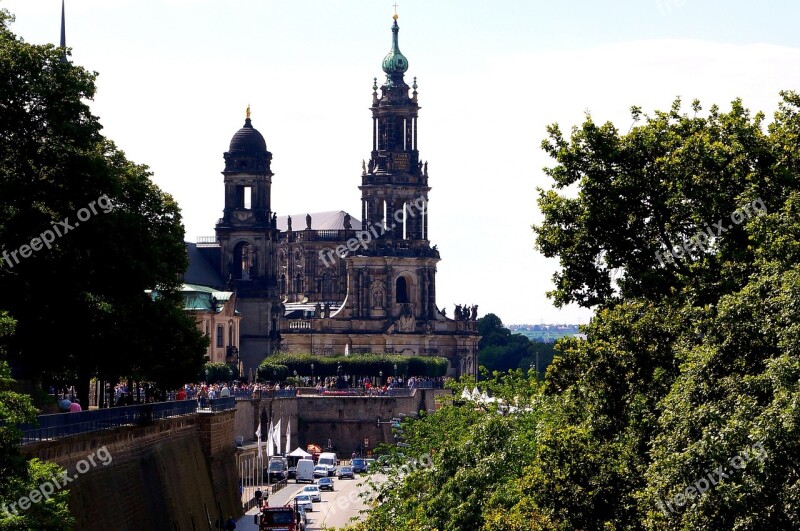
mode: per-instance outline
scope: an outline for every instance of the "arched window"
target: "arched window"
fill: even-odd
[[[217,342],[216,340],[217,345],[216,346],[220,348],[224,346],[224,327],[222,324],[218,324],[220,325],[217,325]]]
[[[406,277],[401,276],[396,279],[395,294],[395,298],[397,303],[401,304],[410,303],[407,282]]]
[[[282,274],[280,278],[280,291],[281,295],[285,295],[286,293],[287,286],[286,275]]]
[[[251,246],[245,242],[241,242],[234,248],[233,263],[233,277],[236,279],[247,280],[251,280],[253,276],[254,270],[255,255]]]

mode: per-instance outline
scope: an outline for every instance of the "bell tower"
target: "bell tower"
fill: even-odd
[[[362,230],[372,235],[372,241],[352,257],[349,289],[353,315],[361,318],[403,319],[405,328],[417,328],[412,322],[434,321],[438,312],[435,303],[435,276],[439,253],[430,247],[428,236],[428,164],[420,159],[418,147],[418,114],[419,110],[416,77],[410,87],[403,78],[410,64],[399,48],[399,27],[396,12],[393,18],[391,48],[381,64],[386,79],[380,87],[375,77],[372,98],[372,148],[368,164],[363,166],[360,190],[362,197]]]
[[[270,168],[272,156],[268,150],[263,136],[253,127],[248,106],[244,125],[232,137],[228,151],[224,153],[224,203],[223,216],[215,226],[216,238],[220,246],[220,271],[228,283],[228,288],[236,291],[240,310],[244,316],[241,322],[240,355],[246,366],[257,366],[264,357],[277,350],[279,338],[278,333],[281,314],[278,293],[275,253],[278,230],[275,216],[271,210],[271,181],[273,174]]]
[[[427,247],[428,185],[427,164],[420,160],[417,141],[418,121],[417,85],[416,78],[410,88],[403,78],[410,64],[399,48],[399,27],[395,13],[392,29],[392,45],[382,64],[386,79],[379,89],[376,78],[373,84],[372,121],[372,149],[368,166],[362,171],[362,210],[363,230],[376,228],[382,241],[380,246],[415,248]]]

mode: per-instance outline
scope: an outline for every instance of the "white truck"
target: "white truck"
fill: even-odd
[[[338,464],[338,459],[335,453],[331,452],[325,452],[320,454],[317,464],[318,466],[322,465],[327,467],[328,471],[328,476],[332,476],[335,474],[336,468]]]

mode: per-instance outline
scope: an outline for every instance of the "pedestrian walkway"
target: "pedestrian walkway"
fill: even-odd
[[[253,508],[244,515],[237,523],[236,531],[258,531],[258,526],[254,522],[254,516],[258,514],[259,508]]]

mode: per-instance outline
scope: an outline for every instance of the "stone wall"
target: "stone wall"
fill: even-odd
[[[242,510],[239,502],[233,443],[234,411],[213,414],[191,415],[158,421],[145,427],[128,427],[76,436],[49,443],[37,443],[21,447],[25,455],[55,462],[67,469],[74,481],[69,483],[71,511],[77,520],[76,529],[95,530],[181,530],[206,529],[221,515],[241,516]],[[81,461],[86,462],[91,454],[96,464],[80,475],[75,469]],[[105,449],[111,460],[105,466],[98,458],[101,447]]]

